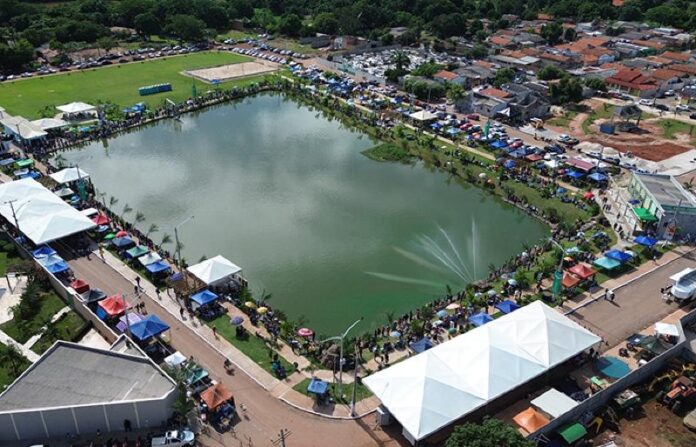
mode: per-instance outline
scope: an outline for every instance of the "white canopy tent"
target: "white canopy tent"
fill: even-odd
[[[537,301],[513,312],[408,359],[367,377],[362,381],[374,393],[414,440],[420,440],[461,418],[494,399],[510,391],[600,342],[600,338],[541,302]]]
[[[242,269],[222,256],[220,255],[191,266],[187,268],[188,271],[206,284],[210,286],[221,284],[230,279],[235,275],[241,272]]]
[[[31,178],[0,184],[0,214],[14,226],[19,225],[19,230],[36,245],[43,244],[84,231],[88,230],[96,226],[89,218],[66,203],[53,193]]]
[[[29,140],[46,137],[48,134],[39,127],[22,117],[18,116],[11,116],[7,115],[0,119],[0,124],[2,124],[6,132],[7,133],[12,134],[24,140]]]
[[[419,121],[429,121],[433,120],[437,118],[437,115],[429,111],[425,110],[421,110],[410,114],[409,116],[413,119]]]
[[[557,390],[552,388],[535,399],[531,401],[531,404],[538,409],[552,418],[557,418],[578,405],[578,402],[567,395]]]
[[[60,111],[64,113],[70,114],[91,112],[96,110],[96,107],[86,103],[82,102],[73,102],[68,104],[55,107]]]
[[[679,331],[676,325],[662,322],[658,322],[654,324],[656,333],[662,335],[666,335],[678,337],[679,335]]]
[[[43,118],[37,120],[31,121],[31,125],[32,124],[42,130],[47,130],[59,128],[69,125],[66,121],[60,119],[50,118]]]
[[[64,184],[76,181],[80,179],[85,179],[89,178],[89,174],[77,167],[69,167],[71,168],[66,168],[51,174],[50,173],[50,177],[59,184]]]

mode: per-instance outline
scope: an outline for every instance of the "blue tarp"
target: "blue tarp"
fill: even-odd
[[[434,347],[434,343],[429,339],[425,337],[415,342],[410,343],[410,347],[413,351],[417,353],[417,354],[425,351],[433,347]]]
[[[157,262],[147,265],[146,268],[150,273],[157,273],[166,271],[171,268],[170,267],[166,262],[162,261],[157,261]]]
[[[509,300],[505,300],[495,305],[495,308],[506,314],[510,313],[518,309],[521,307],[514,302]]]
[[[214,301],[218,299],[218,295],[207,289],[202,291],[191,296],[191,300],[202,306]]]
[[[48,256],[37,258],[38,261],[41,265],[46,266],[62,262],[64,262],[63,258],[62,258],[55,253]]]
[[[468,321],[475,326],[479,327],[491,321],[493,321],[493,318],[489,315],[488,314],[483,312],[479,312],[479,313],[473,315],[468,318]]]
[[[567,190],[564,188],[562,187],[558,187],[556,191],[556,195],[563,195],[567,193]]]
[[[43,245],[33,251],[32,254],[34,258],[45,257],[47,257],[56,254],[56,251],[50,247],[45,245]]]
[[[515,166],[516,168],[516,162],[513,160],[506,160],[503,164],[504,168],[509,169],[513,169]]]
[[[637,236],[634,241],[638,244],[647,247],[652,247],[657,243],[657,239],[647,236]]]
[[[121,237],[119,238],[115,238],[112,240],[112,244],[118,248],[124,248],[134,244],[136,243],[130,238],[128,237]]]
[[[589,179],[597,182],[605,181],[609,178],[606,175],[596,172],[591,174],[588,177]]]
[[[508,146],[506,143],[499,140],[496,140],[489,145],[492,147],[498,149],[500,149],[504,148]]]
[[[615,259],[607,257],[603,257],[596,259],[593,263],[594,265],[599,267],[605,270],[611,270],[620,266],[621,262]]]
[[[139,340],[144,341],[156,336],[170,329],[171,328],[154,314],[150,314],[143,320],[133,324],[130,327],[131,334]]]
[[[46,266],[46,268],[50,273],[55,274],[63,272],[69,270],[69,266],[66,262],[61,260],[62,261],[58,262]]]
[[[327,391],[329,386],[328,382],[318,379],[312,379],[309,384],[307,388],[307,392],[319,395],[324,395]]]
[[[579,179],[585,176],[584,175],[584,174],[578,171],[572,170],[571,170],[567,172],[566,175],[567,176],[574,179]]]
[[[604,255],[605,257],[613,259],[623,263],[630,261],[633,257],[631,254],[626,252],[614,249],[614,250],[607,251]]]

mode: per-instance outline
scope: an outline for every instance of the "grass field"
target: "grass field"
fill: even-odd
[[[330,394],[337,403],[350,404],[351,398],[352,398],[353,384],[344,382],[342,389],[342,392],[345,397],[345,399],[338,395],[338,385],[331,383],[329,385]],[[356,390],[356,403],[364,399],[372,396],[370,390],[361,383],[359,383]],[[311,381],[311,378],[306,378],[293,387],[294,390],[299,392],[304,395],[314,397],[313,394],[308,393],[307,388]]]
[[[241,55],[219,52],[201,52],[146,61],[111,66],[61,74],[27,79],[0,84],[0,103],[9,113],[35,119],[40,117],[40,111],[46,106],[55,106],[75,101],[81,101],[93,104],[103,101],[109,101],[126,108],[142,101],[152,106],[160,105],[165,98],[180,102],[190,97],[194,80],[179,73],[186,70],[250,61],[251,59]],[[138,87],[167,82],[172,84],[174,91],[141,97],[138,93]],[[203,92],[213,86],[195,80],[198,91]]]
[[[656,122],[662,129],[664,137],[670,139],[676,139],[676,134],[693,135],[695,130],[693,125],[678,120],[672,119],[662,119]]]
[[[16,321],[14,319],[0,325],[0,329],[16,341],[23,344],[27,342],[34,334],[38,334],[41,329],[48,320],[66,305],[54,292],[49,292],[42,295],[41,307],[31,320],[22,322]]]
[[[31,349],[38,354],[42,354],[58,340],[76,341],[76,337],[86,329],[87,323],[80,315],[73,311],[70,311],[64,315],[55,323],[56,333],[54,334],[49,334],[45,333],[32,347]]]
[[[609,104],[602,104],[595,110],[594,110],[582,124],[581,126],[585,134],[589,134],[593,131],[589,128],[596,120],[601,119],[607,119],[611,117],[614,113],[614,106]]]

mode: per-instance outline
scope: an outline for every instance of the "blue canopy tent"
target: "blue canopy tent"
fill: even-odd
[[[621,262],[619,263],[624,263],[629,261],[633,258],[632,254],[619,250],[614,249],[609,251],[605,252],[604,256],[615,260]]]
[[[491,142],[490,146],[496,149],[502,149],[508,146],[505,142],[498,140]]]
[[[657,244],[657,239],[647,236],[643,236],[643,235],[635,238],[635,242],[640,245],[650,248]]]
[[[510,156],[516,158],[522,158],[526,156],[527,155],[525,151],[522,149],[516,149],[509,153]]]
[[[622,263],[616,259],[610,258],[605,256],[597,259],[593,262],[594,265],[599,267],[605,270],[612,270],[622,265]]]
[[[513,160],[506,160],[503,164],[504,168],[507,169],[513,169],[515,166],[516,168],[516,162]]]
[[[150,273],[155,274],[167,271],[170,269],[170,265],[163,261],[157,261],[157,262],[147,265],[146,268]]]
[[[520,308],[521,307],[514,302],[509,300],[505,300],[495,305],[495,309],[496,308],[505,314],[511,313],[512,312]]]
[[[608,178],[606,175],[601,173],[596,172],[591,174],[587,177],[591,180],[598,182],[606,181]]]
[[[70,269],[69,265],[64,261],[60,260],[62,261],[58,262],[46,266],[46,268],[50,273],[55,274],[61,273],[66,271]]]
[[[40,264],[46,267],[50,265],[62,262],[64,262],[63,258],[62,258],[55,253],[45,257],[41,257],[37,259]]]
[[[144,341],[159,335],[164,332],[165,332],[171,328],[154,314],[147,315],[147,317],[140,321],[131,325],[130,328],[131,334],[139,340]]]
[[[569,170],[565,175],[573,179],[579,179],[585,176],[584,175],[584,174],[578,171],[573,170]]]
[[[475,326],[479,327],[489,322],[493,321],[493,318],[489,315],[488,314],[483,312],[479,312],[479,313],[473,315],[468,318],[468,321]]]
[[[135,244],[135,243],[131,238],[127,237],[117,237],[112,240],[112,244],[116,247],[120,249],[124,249],[131,246]]]
[[[32,256],[35,258],[46,257],[56,254],[56,251],[50,247],[46,245],[43,245],[36,249],[32,252]]]
[[[409,346],[412,350],[418,354],[427,350],[434,347],[434,343],[428,338],[425,337],[417,341],[410,343]]]
[[[195,294],[191,296],[191,300],[200,306],[206,305],[218,299],[218,295],[207,289],[202,291]]]
[[[329,383],[324,381],[320,379],[313,378],[308,385],[307,390],[308,394],[309,393],[315,394],[319,396],[323,395],[327,392],[329,387]]]

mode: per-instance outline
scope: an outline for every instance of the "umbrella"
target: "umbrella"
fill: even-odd
[[[108,234],[104,236],[104,240],[112,240],[117,236],[113,233],[108,233]]]
[[[257,313],[261,314],[262,315],[266,314],[268,312],[268,308],[264,306],[257,308]]]
[[[170,327],[154,314],[150,314],[142,320],[136,323],[131,325],[131,332],[133,336],[139,340],[144,341],[159,335],[164,332],[170,329]]]
[[[244,304],[244,306],[250,309],[254,309],[258,306],[252,301],[246,301]]]
[[[116,237],[119,238],[128,237],[129,235],[125,230],[121,230],[116,233]]]
[[[401,332],[395,330],[395,331],[390,332],[390,337],[395,338],[400,338],[402,334],[401,333]]]
[[[486,173],[481,173],[477,176],[479,176],[479,178],[484,179],[487,177]]]
[[[97,214],[99,215],[93,217],[92,220],[96,225],[107,225],[109,222],[109,218],[105,215],[101,214]]]
[[[447,308],[445,309],[450,310],[455,310],[461,307],[460,304],[456,303],[451,303],[445,307]]]
[[[507,280],[507,283],[511,286],[516,287],[518,284],[517,280],[513,279],[515,278],[511,278]]]
[[[235,316],[230,319],[230,324],[234,326],[239,326],[243,324],[244,319],[240,316]]]
[[[438,317],[443,318],[447,316],[449,314],[445,311],[447,310],[438,310],[436,314]]]
[[[487,295],[491,297],[496,296],[497,294],[497,292],[493,289],[491,289],[487,291]]]
[[[468,321],[475,326],[481,326],[491,321],[493,321],[493,318],[489,315],[488,314],[483,312],[478,312],[480,313],[475,314],[468,318]]]
[[[307,328],[300,328],[297,332],[298,335],[302,337],[311,337],[314,333],[311,329]]]
[[[638,244],[649,248],[654,246],[657,242],[658,241],[654,238],[646,236],[637,236],[634,241]]]

